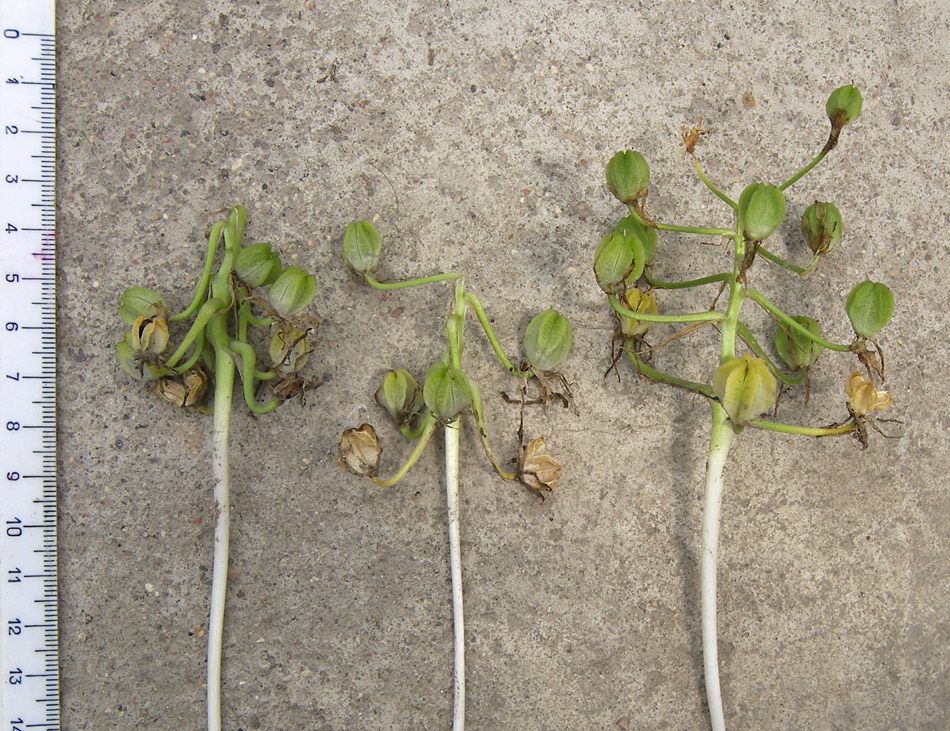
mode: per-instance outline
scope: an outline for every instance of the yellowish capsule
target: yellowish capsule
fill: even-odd
[[[874,410],[885,409],[893,404],[893,399],[887,391],[878,391],[871,380],[866,379],[858,372],[853,372],[846,380],[845,388],[851,410],[859,416],[865,416]]]

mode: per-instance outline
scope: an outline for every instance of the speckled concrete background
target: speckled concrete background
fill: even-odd
[[[123,333],[115,308],[125,286],[149,283],[181,307],[201,265],[209,211],[234,202],[248,206],[250,239],[273,241],[290,260],[317,271],[320,328],[314,374],[327,382],[306,401],[256,420],[235,408],[233,427],[234,508],[224,676],[227,729],[446,729],[451,719],[451,614],[439,447],[435,444],[405,481],[387,491],[338,471],[333,462],[340,430],[369,420],[381,427],[389,468],[406,453],[371,399],[382,372],[401,365],[419,373],[443,351],[440,333],[449,291],[443,285],[382,295],[350,279],[336,253],[348,220],[375,217],[385,243],[381,277],[464,270],[511,354],[531,314],[553,305],[574,321],[576,346],[567,364],[580,412],[531,413],[527,431],[544,434],[565,470],[556,494],[546,501],[494,478],[469,429],[463,443],[463,548],[468,631],[469,723],[471,729],[705,729],[699,634],[698,548],[707,407],[687,394],[639,381],[628,366],[606,379],[613,322],[589,270],[596,241],[621,213],[603,185],[603,165],[618,148],[637,147],[652,163],[651,211],[665,221],[727,226],[727,211],[697,181],[677,136],[701,116],[711,133],[699,149],[707,173],[733,196],[753,180],[781,181],[819,150],[827,135],[823,106],[830,89],[853,80],[865,93],[865,112],[826,163],[789,191],[790,216],[773,247],[803,258],[796,217],[816,196],[834,200],[845,216],[846,239],[805,283],[756,266],[754,284],[784,306],[824,316],[831,337],[848,339],[842,300],[866,276],[891,283],[897,314],[882,336],[903,439],[874,438],[867,452],[848,439],[814,441],[746,431],[732,450],[724,508],[720,601],[722,679],[728,720],[734,729],[945,729],[950,727],[950,499],[947,488],[947,346],[950,15],[944,3],[902,0],[679,2],[454,1],[118,3],[101,0],[59,4],[61,599],[63,729],[198,729],[203,726],[205,642],[212,534],[209,416],[174,411],[118,371],[112,349]],[[514,453],[517,412],[494,395],[513,387],[472,325],[466,364],[486,395],[490,431],[501,453]],[[817,365],[807,414],[800,394],[786,398],[782,416],[798,423],[827,424],[844,415],[843,380],[854,363],[826,354]],[[667,234],[659,274],[694,276],[720,266],[725,250]],[[711,335],[699,334],[662,351],[664,368],[705,380],[716,363]],[[669,307],[708,307],[709,291],[668,298]]]

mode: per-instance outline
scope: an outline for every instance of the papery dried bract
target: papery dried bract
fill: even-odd
[[[546,454],[546,445],[543,437],[538,437],[524,446],[521,456],[518,476],[522,483],[528,487],[541,492],[552,491],[556,486],[556,481],[561,473],[561,467],[554,458]]]
[[[854,413],[860,416],[866,416],[872,411],[887,408],[893,404],[893,399],[887,391],[878,391],[871,380],[866,379],[858,372],[854,372],[846,379],[845,391],[849,399],[849,406]]]
[[[197,406],[201,404],[207,391],[208,379],[204,372],[199,369],[193,369],[188,371],[179,378],[160,378],[156,384],[156,392],[165,400],[176,406],[183,407]]]
[[[339,467],[361,476],[375,477],[378,473],[378,467],[381,448],[379,441],[374,429],[371,425],[364,423],[358,427],[345,430],[342,435],[339,447],[339,456],[336,462]]]
[[[169,331],[166,319],[158,315],[147,317],[142,313],[132,325],[131,334],[131,345],[134,350],[144,353],[159,354],[163,352],[167,346],[169,339]]]

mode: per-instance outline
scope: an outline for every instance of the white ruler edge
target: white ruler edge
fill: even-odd
[[[55,210],[55,0],[0,0],[0,257],[0,731],[60,728],[56,507],[57,472],[56,445]]]

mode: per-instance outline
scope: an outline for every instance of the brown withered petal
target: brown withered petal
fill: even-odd
[[[545,454],[545,444],[543,436],[529,442],[523,449],[518,477],[527,487],[540,491],[552,491],[556,486],[556,481],[560,475],[561,468],[554,458]]]
[[[339,456],[336,462],[340,468],[362,476],[375,477],[378,472],[378,465],[381,449],[379,441],[374,429],[371,425],[364,423],[358,427],[345,430],[342,435],[339,447]]]
[[[886,408],[893,404],[893,399],[887,391],[877,391],[872,381],[866,379],[858,372],[854,372],[846,379],[845,390],[849,398],[849,404],[853,412],[861,416],[865,416],[874,410]]]

